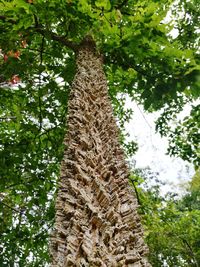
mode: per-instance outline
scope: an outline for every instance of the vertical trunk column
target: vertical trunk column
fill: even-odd
[[[77,70],[72,87],[70,96],[67,123],[68,131],[64,140],[65,146],[64,158],[62,162],[58,194],[56,204],[55,230],[51,237],[52,267],[61,267],[76,266],[95,267],[100,266],[104,267],[131,266],[135,267],[150,266],[146,260],[147,249],[142,238],[143,233],[137,211],[137,202],[135,194],[130,190],[128,182],[129,171],[126,165],[123,152],[119,145],[117,128],[108,94],[107,84],[102,65],[102,57],[96,52],[94,42],[88,39],[83,42],[79,49],[76,60]]]

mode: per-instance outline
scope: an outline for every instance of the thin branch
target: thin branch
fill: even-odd
[[[41,133],[42,125],[43,118],[42,115],[42,103],[40,94],[41,90],[41,71],[39,74],[39,87],[38,94],[39,110],[39,120],[40,126],[39,130]],[[43,59],[44,43],[44,36],[43,36],[41,45],[40,50],[40,66],[42,66]],[[40,139],[39,140],[40,142]]]
[[[145,121],[149,127],[151,130],[152,128],[152,127],[149,123],[144,114],[138,105],[136,104],[138,109],[142,116]]]
[[[14,183],[10,185],[5,187],[5,191],[6,190],[19,185],[23,185],[25,183],[20,182],[22,183]]]
[[[2,201],[1,200],[2,205],[3,205],[16,212],[21,214],[22,212],[22,211],[14,208],[7,204]]]
[[[34,49],[27,46],[26,49],[30,51],[39,52],[41,51],[38,49]],[[48,55],[50,55],[51,57],[52,54],[45,51],[43,51],[43,54]]]
[[[34,182],[40,180],[44,181],[45,183],[45,179],[42,177],[35,177],[37,178],[33,178],[27,181],[20,180],[22,181],[18,183],[14,183],[4,188],[6,190],[11,189],[16,186],[20,186],[23,185],[21,186],[25,185],[24,186],[30,185]],[[54,182],[50,180],[48,182],[53,185],[55,186],[57,185],[56,182]]]
[[[190,254],[193,259],[195,263],[196,267],[199,267],[198,261],[197,261],[194,253],[191,246],[190,245],[186,239],[182,238],[181,239],[188,249]]]
[[[134,188],[136,195],[136,196],[139,206],[142,206],[142,204],[140,200],[139,194],[137,188],[135,184],[135,181],[131,179],[130,181]]]
[[[133,16],[135,15],[133,14],[132,14],[126,11],[120,11],[122,15]],[[134,22],[132,23],[136,23],[138,22]]]

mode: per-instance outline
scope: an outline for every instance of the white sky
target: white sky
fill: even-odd
[[[139,146],[137,153],[132,157],[135,162],[135,168],[141,168],[150,167],[151,171],[159,174],[158,179],[169,184],[162,187],[162,193],[169,191],[180,193],[180,186],[186,183],[194,174],[194,169],[192,165],[184,161],[179,158],[171,157],[166,155],[168,143],[166,138],[161,138],[160,134],[155,134],[155,122],[159,115],[159,112],[149,113],[144,112],[141,106],[139,106],[135,103],[131,102],[129,98],[127,98],[126,105],[127,108],[131,108],[135,111],[133,117],[129,123],[127,123],[126,128],[127,131],[130,135],[129,140],[136,140]],[[187,106],[185,113],[189,110]]]

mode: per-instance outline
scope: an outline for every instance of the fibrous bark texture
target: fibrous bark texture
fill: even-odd
[[[129,171],[127,167],[122,149],[120,147],[118,139],[118,129],[112,113],[113,113],[107,90],[107,82],[102,67],[102,61],[101,56],[96,53],[93,45],[89,42],[84,42],[80,48],[77,55],[77,72],[72,87],[68,108],[68,130],[64,142],[66,147],[61,167],[61,173],[58,194],[56,204],[56,214],[55,229],[51,239],[52,267],[63,267],[74,266],[95,267],[99,266],[106,267],[111,267],[126,266],[133,267],[150,266],[146,259],[147,249],[143,241],[141,224],[137,212],[137,201],[133,191],[131,191],[128,182]]]

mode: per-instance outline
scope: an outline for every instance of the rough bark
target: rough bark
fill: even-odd
[[[95,267],[99,266],[106,267],[127,266],[131,267],[150,266],[146,259],[147,249],[143,241],[141,224],[137,212],[137,202],[135,194],[130,188],[128,182],[129,171],[125,161],[124,155],[118,140],[118,132],[107,90],[107,82],[102,67],[102,58],[95,50],[93,43],[85,41],[80,47],[76,58],[77,72],[72,86],[68,109],[68,131],[64,140],[65,146],[64,158],[61,167],[61,173],[56,205],[56,214],[55,229],[51,239],[52,267],[63,267],[74,266]]]

